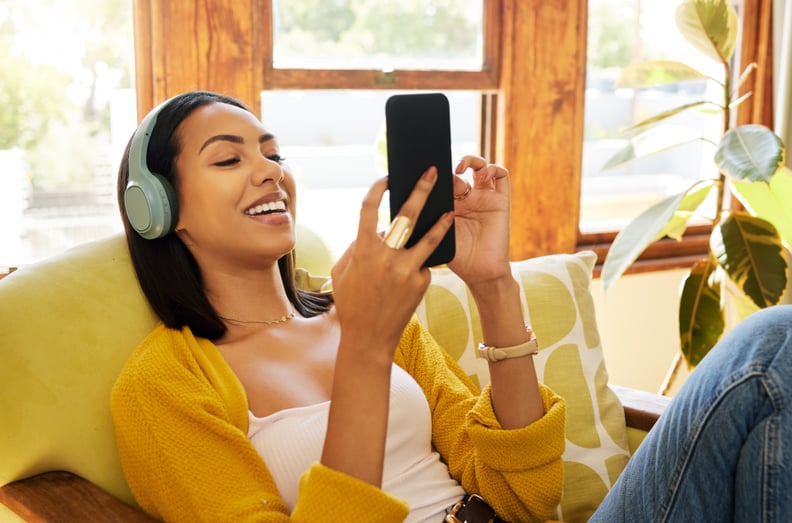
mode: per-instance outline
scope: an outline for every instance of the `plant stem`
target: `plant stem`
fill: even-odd
[[[672,386],[675,382],[682,363],[682,356],[680,352],[677,352],[662,383],[658,392],[661,395],[665,396],[669,395]]]
[[[729,131],[731,122],[731,88],[730,67],[728,61],[724,59],[723,63],[724,71],[724,77],[723,90],[724,94],[723,115],[723,136]],[[723,172],[719,172],[719,179],[720,183],[718,188],[717,199],[717,205],[714,224],[720,223],[723,211],[723,206],[725,194],[726,182],[726,177]]]

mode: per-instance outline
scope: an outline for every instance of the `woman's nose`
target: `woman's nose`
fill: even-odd
[[[257,185],[262,185],[268,181],[272,181],[276,183],[280,183],[284,177],[283,169],[279,163],[262,156],[258,162],[252,174],[253,183]]]

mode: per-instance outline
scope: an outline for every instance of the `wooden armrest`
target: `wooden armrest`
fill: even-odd
[[[671,398],[664,396],[643,391],[615,385],[610,385],[610,387],[618,396],[624,408],[625,416],[627,426],[647,431],[651,429],[665,410],[670,402]]]
[[[17,514],[25,521],[34,522],[98,521],[132,522],[149,523],[156,521],[140,510],[132,507],[88,481],[70,472],[54,471],[14,482],[0,488],[0,502]]]

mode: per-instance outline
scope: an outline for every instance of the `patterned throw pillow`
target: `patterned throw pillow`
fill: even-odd
[[[575,254],[553,255],[512,263],[513,274],[520,284],[525,320],[534,330],[540,345],[540,351],[535,360],[539,379],[566,400],[567,406],[564,492],[557,516],[567,522],[585,521],[592,514],[625,466],[629,457],[628,442],[622,407],[617,397],[607,386],[608,378],[597,328],[593,301],[589,290],[596,254],[587,251]],[[447,268],[432,269],[432,283],[417,311],[419,318],[441,345],[459,362],[463,369],[482,385],[489,382],[487,362],[477,357],[475,348],[481,337],[476,305],[463,282]]]

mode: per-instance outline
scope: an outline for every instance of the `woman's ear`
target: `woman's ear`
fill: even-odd
[[[189,248],[193,243],[191,239],[190,235],[187,229],[183,227],[179,222],[177,224],[173,231],[182,242],[185,246]]]

